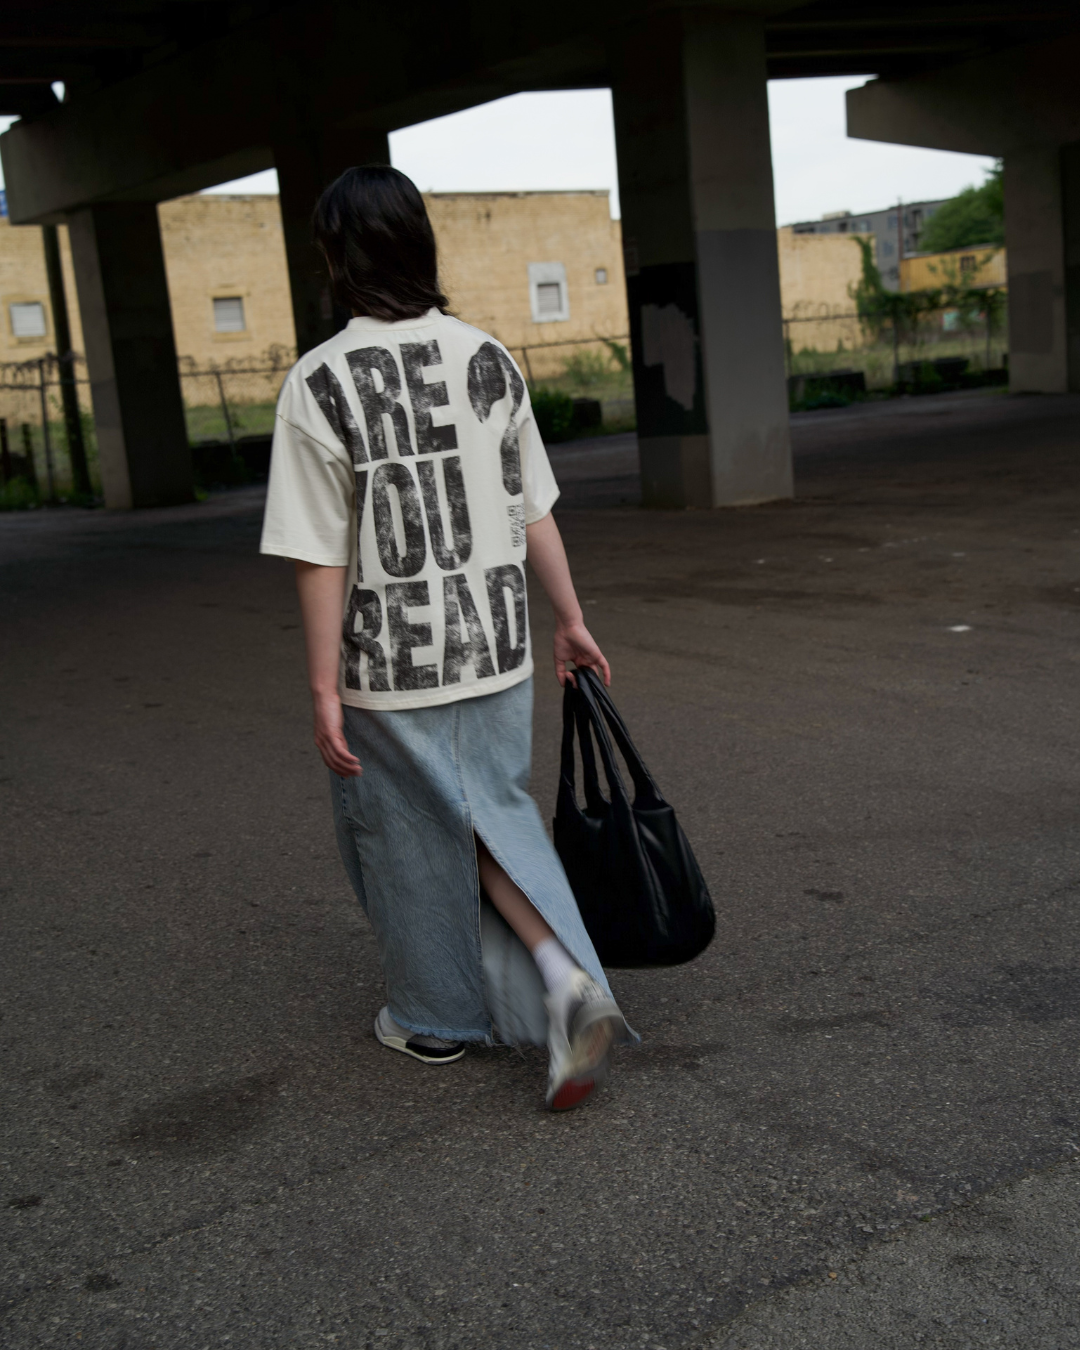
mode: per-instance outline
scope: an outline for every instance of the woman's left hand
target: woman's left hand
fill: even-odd
[[[568,678],[576,688],[576,681],[572,672],[567,671],[567,662],[571,661],[577,666],[589,667],[602,677],[605,687],[611,685],[610,665],[582,621],[567,624],[557,623],[554,640],[554,661],[556,674],[560,684],[564,687]]]

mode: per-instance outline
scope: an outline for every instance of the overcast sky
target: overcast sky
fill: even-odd
[[[610,91],[605,90],[520,94],[391,134],[391,160],[423,190],[448,191],[607,188],[613,193],[613,214],[618,214],[617,177]],[[844,90],[861,85],[869,76],[770,81],[769,92],[774,175],[778,224],[817,218],[827,212],[847,209],[860,213],[894,203],[951,196],[969,184],[981,182],[992,161],[982,157],[854,140],[845,137]],[[270,171],[211,190],[276,192],[276,173]]]

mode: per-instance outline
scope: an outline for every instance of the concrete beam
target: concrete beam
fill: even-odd
[[[1080,34],[1073,33],[1054,41],[1001,52],[901,80],[876,80],[847,93],[847,135],[856,138],[1003,157],[1016,148],[1036,144],[1060,144],[1080,140],[1080,100],[1077,96],[1076,70],[1080,67]]]
[[[110,200],[161,200],[267,167],[273,162],[272,147],[288,141],[298,125],[334,130],[387,129],[447,113],[526,88],[562,87],[605,82],[603,41],[587,32],[582,5],[562,0],[515,23],[489,23],[484,13],[453,13],[435,21],[431,11],[335,5],[293,5],[119,82],[80,96],[34,121],[16,123],[0,140],[12,223],[48,222],[89,203]]]
[[[656,0],[550,0],[542,6],[519,4],[497,14],[484,5],[347,5],[324,0],[296,0],[127,78],[81,94],[44,116],[14,125],[0,140],[13,223],[54,221],[88,203],[109,200],[162,200],[269,166],[272,147],[287,140],[296,124],[333,130],[394,129],[523,90],[607,85],[606,41],[614,26],[654,7]],[[741,11],[771,13],[794,7],[798,0],[742,0]],[[703,0],[702,9],[723,8],[721,0]]]
[[[1080,33],[1034,44],[900,81],[875,81],[847,94],[848,134],[857,138],[1000,156],[1004,159],[1005,219],[1009,277],[1009,387],[1016,392],[1060,392],[1080,386],[1080,186],[1073,146],[1080,141],[1080,104],[1075,71],[1080,67]]]

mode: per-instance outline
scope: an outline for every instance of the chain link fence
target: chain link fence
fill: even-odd
[[[0,487],[7,505],[22,505],[70,499],[78,490],[78,445],[80,441],[90,475],[91,491],[101,491],[90,392],[83,359],[75,355],[63,364],[52,354],[42,359],[18,363],[0,363]],[[75,420],[65,415],[64,399],[65,385],[73,398],[71,411]]]
[[[0,505],[21,506],[76,500],[87,495],[79,490],[77,441],[81,440],[89,481],[89,495],[100,497],[102,490],[89,381],[83,356],[72,354],[65,363],[52,354],[42,359],[19,363],[0,363]],[[190,358],[182,358],[178,368],[189,444],[192,448],[196,481],[201,486],[249,481],[265,472],[278,392],[296,353],[284,348],[271,348],[255,365],[241,362],[202,367]],[[65,409],[65,387],[77,410],[77,424],[72,425],[71,408]]]
[[[548,441],[635,429],[636,421],[629,336],[624,334],[613,336],[599,336],[507,347],[517,359],[530,387],[533,404],[543,437]]]
[[[824,305],[797,305],[784,316],[786,369],[791,390],[807,389],[831,376],[861,374],[864,388],[869,392],[930,391],[936,387],[1007,383],[1007,311],[1003,297],[979,307],[933,306],[904,322],[886,322],[871,326],[858,313]]]
[[[71,353],[64,363],[52,354],[40,360],[0,365],[0,506],[25,506],[83,499],[87,494],[79,490],[78,451],[71,439],[81,440],[89,481],[89,497],[100,496],[102,490],[89,381],[84,357]],[[286,374],[296,359],[295,350],[275,345],[254,362],[240,360],[204,365],[185,357],[177,363],[188,440],[192,450],[196,484],[202,488],[239,484],[266,476],[277,399]],[[633,398],[626,336],[538,344],[512,349],[541,403],[549,394],[581,404],[584,400],[598,404],[596,426],[616,430],[633,424]],[[72,422],[72,407],[77,407],[77,425]],[[65,411],[65,384],[69,406]]]
[[[792,407],[829,406],[868,392],[929,392],[938,388],[1007,382],[1006,299],[1001,289],[981,300],[968,294],[963,304],[945,304],[907,305],[901,320],[868,322],[867,315],[826,305],[795,305],[784,317],[785,358]],[[0,364],[0,507],[79,499],[79,440],[92,494],[100,496],[101,484],[89,382],[83,357],[73,353],[63,362],[52,354],[40,360]],[[202,487],[246,482],[266,474],[277,396],[296,355],[292,349],[275,345],[254,362],[235,361],[201,366],[189,357],[178,363],[188,439],[193,453],[196,481]],[[555,439],[579,433],[631,429],[635,423],[628,336],[623,334],[512,347]]]

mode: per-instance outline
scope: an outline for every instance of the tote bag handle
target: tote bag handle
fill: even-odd
[[[572,797],[576,797],[574,741],[576,728],[582,763],[583,787],[588,815],[603,816],[609,805],[600,785],[593,742],[594,731],[600,748],[610,791],[618,796],[626,800],[625,788],[619,775],[600,719],[583,694],[579,683],[577,691],[568,684],[563,704],[563,731],[561,761],[561,775]]]
[[[664,804],[664,800],[635,746],[623,721],[601,680],[590,667],[576,669],[579,690],[589,708],[593,724],[599,728],[598,741],[609,781],[613,772],[621,785],[622,779],[615,762],[604,726],[606,722],[631,775],[635,788],[634,807],[649,808]]]

